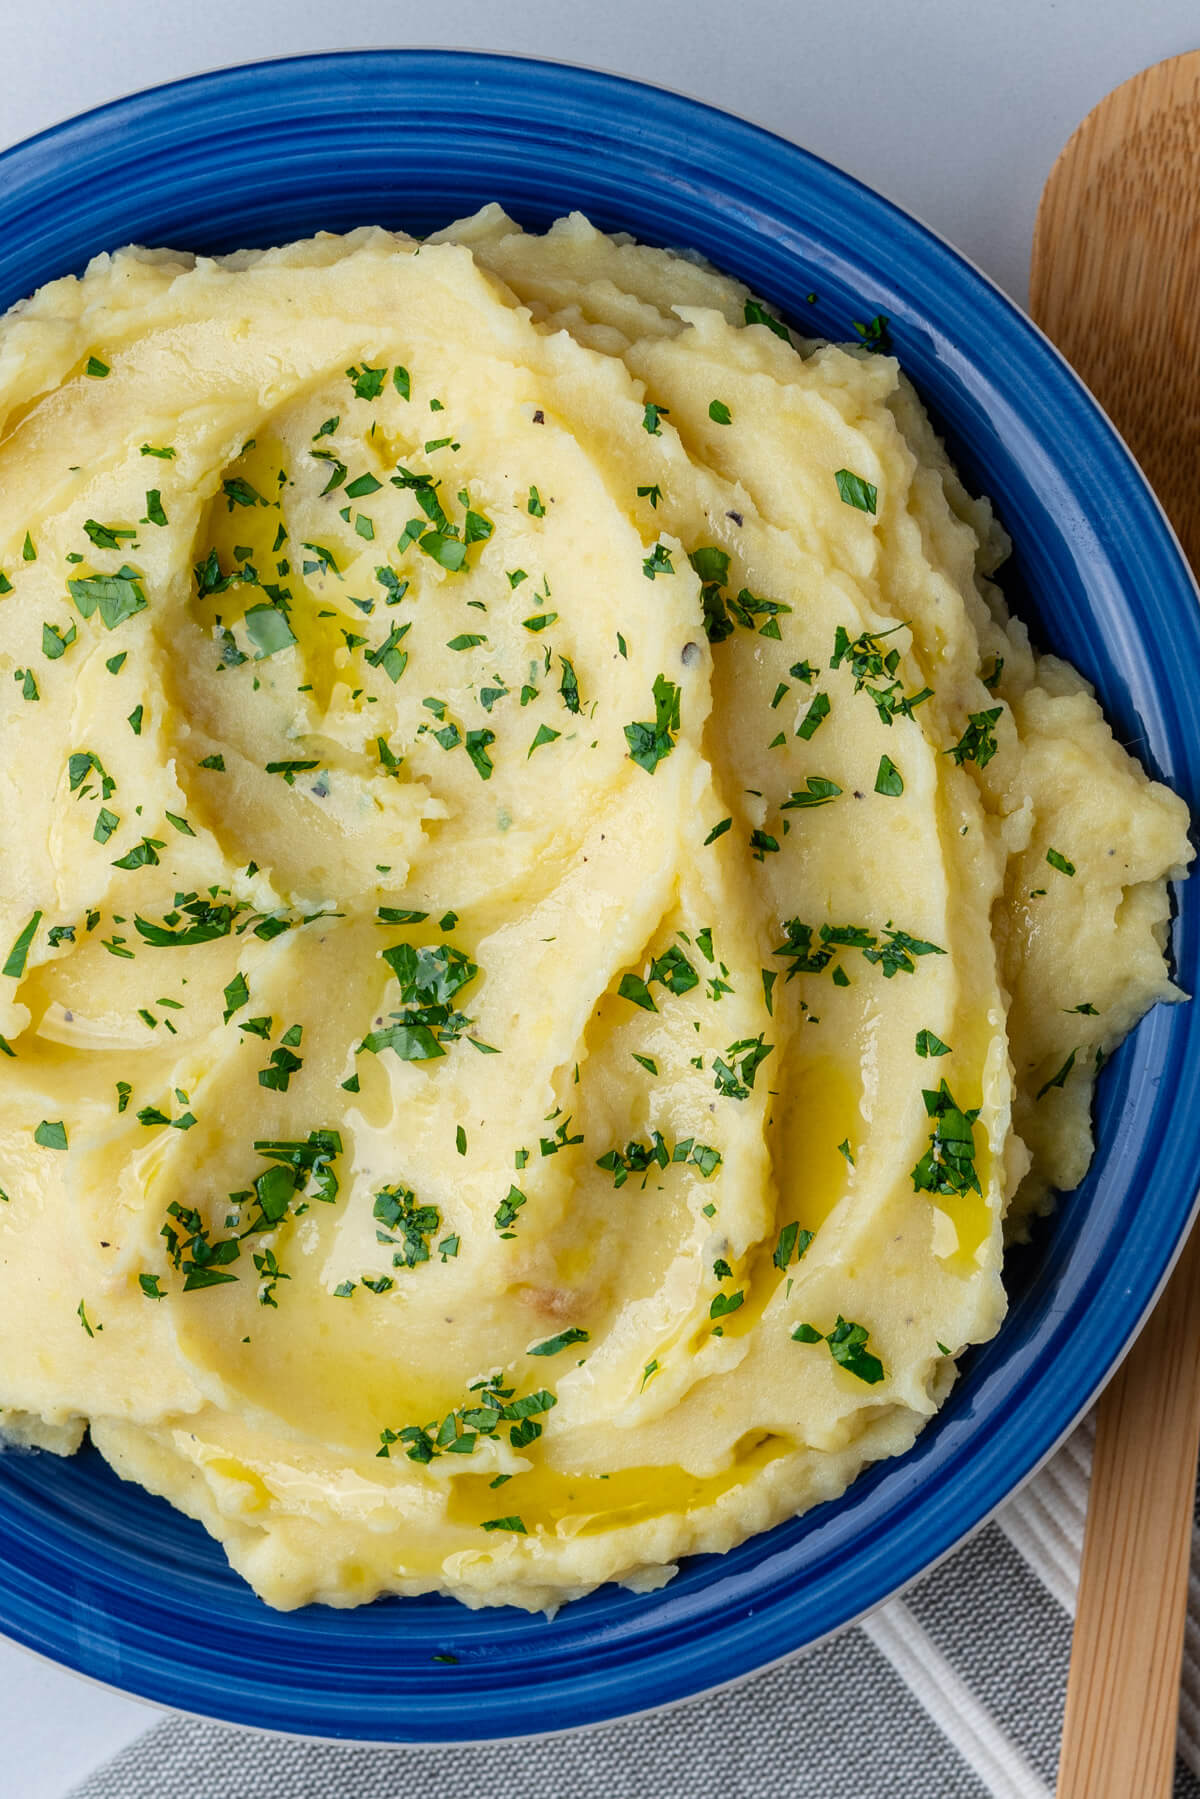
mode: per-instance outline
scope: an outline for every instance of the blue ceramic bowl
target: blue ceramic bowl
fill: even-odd
[[[540,227],[571,207],[652,243],[695,247],[811,330],[845,339],[853,319],[888,314],[896,351],[934,414],[968,483],[990,494],[1016,546],[1004,585],[1040,640],[1071,658],[1095,684],[1118,735],[1195,808],[1200,797],[1200,619],[1191,577],[1145,481],[1097,407],[1053,349],[999,292],[924,228],[843,174],[766,132],[670,93],[570,67],[468,53],[388,51],[290,60],[220,72],[119,101],[0,155],[0,307],[128,240],[217,252],[372,222],[423,232],[496,198],[523,222]],[[1156,1009],[1112,1060],[1099,1086],[1097,1155],[1088,1179],[1010,1262],[1011,1313],[997,1339],[970,1357],[948,1404],[907,1456],[873,1469],[844,1496],[721,1557],[697,1558],[652,1596],[605,1589],[547,1619],[508,1609],[473,1613],[446,1599],[388,1601],[357,1611],[270,1612],[233,1574],[202,1529],[113,1475],[93,1452],[69,1461],[15,1453],[0,1460],[0,1629],[62,1664],[157,1702],[245,1724],[333,1738],[412,1743],[507,1737],[562,1729],[662,1705],[762,1667],[856,1618],[932,1565],[1014,1491],[1078,1418],[1135,1333],[1176,1253],[1192,1211],[1197,1169],[1192,1124],[1200,1113],[1200,1006]],[[1182,891],[1172,947],[1181,985],[1197,990],[1200,878]]]

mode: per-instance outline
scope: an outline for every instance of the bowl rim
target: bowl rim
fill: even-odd
[[[126,95],[59,122],[0,153],[0,173],[21,182],[23,161],[33,177],[42,151],[80,148],[92,130],[114,120],[130,121],[171,103],[185,107],[249,77],[398,62],[413,67],[423,59],[442,68],[475,69],[490,79],[537,70],[537,79],[605,90],[610,97],[640,99],[686,116],[703,115],[696,124],[789,163],[797,174],[837,192],[938,263],[966,278],[966,287],[985,290],[1013,334],[1022,337],[1054,372],[1058,385],[1072,395],[1077,413],[1091,424],[1093,439],[1126,465],[1126,507],[1142,508],[1144,529],[1157,536],[1160,566],[1164,544],[1177,598],[1181,588],[1196,611],[1197,588],[1170,524],[1116,429],[1056,349],[999,286],[912,214],[792,141],[672,89],[572,63],[503,53],[415,47],[314,53],[224,66]],[[466,1742],[518,1741],[645,1715],[764,1672],[863,1617],[929,1571],[979,1529],[1037,1471],[1072,1430],[1128,1352],[1169,1277],[1200,1203],[1193,1184],[1192,1195],[1166,1252],[1155,1255],[1153,1281],[1142,1279],[1138,1293],[1140,1309],[1132,1327],[1121,1326],[1117,1344],[1066,1415],[1060,1406],[1052,1437],[1043,1428],[1036,1457],[982,1510],[975,1509],[957,1534],[941,1533],[940,1546],[893,1582],[800,1643],[750,1660],[740,1651],[733,1674],[689,1682],[672,1696],[635,1709],[606,1709],[532,1732],[498,1732],[485,1737],[364,1737],[297,1731],[248,1718],[233,1718],[128,1686],[112,1687],[157,1704],[282,1735],[326,1742],[403,1742],[413,1746],[465,1746]],[[110,1684],[65,1657],[39,1650],[19,1633],[12,1638],[34,1653],[72,1668],[101,1685]],[[1197,1051],[1194,1040],[1190,1057],[1194,1080]],[[0,197],[0,221],[8,203]]]

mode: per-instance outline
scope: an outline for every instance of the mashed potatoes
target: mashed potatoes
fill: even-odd
[[[844,1489],[866,1462],[906,1450],[953,1383],[956,1356],[999,1326],[1003,1228],[1087,1168],[1090,1092],[1101,1057],[1170,986],[1163,964],[1168,874],[1188,860],[1185,809],[1115,743],[1082,679],[1031,650],[986,579],[1005,549],[985,502],[968,499],[890,355],[797,342],[733,280],[568,219],[538,239],[492,209],[422,245],[374,229],[216,261],[128,249],[42,291],[0,324],[0,642],[4,673],[0,1029],[0,1420],[9,1438],[69,1453],[85,1430],[113,1466],[199,1519],[272,1606],[444,1590],[469,1603],[548,1607],[608,1580],[656,1586],[684,1553],[719,1549]]]

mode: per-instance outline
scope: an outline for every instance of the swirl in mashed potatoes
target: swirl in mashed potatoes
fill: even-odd
[[[600,234],[576,216],[532,237],[492,208],[422,244],[375,229],[215,260],[129,248],[41,291],[0,323],[0,634],[4,687],[0,828],[0,1423],[10,1440],[70,1453],[85,1432],[114,1468],[199,1519],[272,1606],[443,1590],[469,1603],[549,1607],[609,1580],[654,1587],[685,1553],[720,1550],[843,1490],[867,1462],[904,1451],[948,1392],[959,1353],[999,1327],[1003,1234],[1088,1166],[1090,1092],[1101,1059],[1152,1002],[1177,996],[1164,969],[1168,877],[1188,861],[1185,809],[1116,744],[1084,680],[1031,648],[988,579],[1006,548],[985,502],[967,497],[876,322],[850,349],[796,339],[738,283],[682,257]]]

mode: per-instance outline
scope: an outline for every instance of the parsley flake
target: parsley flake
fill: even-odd
[[[788,799],[781,806],[781,811],[818,807],[829,803],[844,791],[834,781],[818,776],[808,776],[805,790],[792,792]]]
[[[629,759],[651,774],[675,746],[675,735],[680,727],[680,689],[659,673],[653,685],[656,713],[654,722],[636,722],[623,728],[628,747]]]
[[[946,751],[960,767],[971,760],[981,768],[985,767],[998,750],[998,742],[992,727],[1001,716],[1004,707],[998,707],[969,715],[968,723],[959,741]]]
[[[6,976],[19,979],[24,974],[28,953],[44,913],[39,910],[34,912],[31,918],[21,931],[12,946],[1,971]]]
[[[843,502],[867,514],[875,515],[877,508],[877,488],[855,473],[843,468],[835,472],[835,479],[839,495]]]
[[[886,754],[881,756],[874,786],[875,792],[887,797],[900,797],[904,790],[904,782],[899,770]]]
[[[1039,1101],[1054,1089],[1061,1089],[1065,1087],[1065,1083],[1075,1064],[1078,1050],[1073,1049],[1056,1073],[1047,1080],[1036,1093],[1034,1101]]]
[[[847,1321],[839,1314],[834,1329],[825,1335],[809,1324],[800,1324],[792,1331],[792,1340],[804,1343],[826,1342],[829,1346],[833,1360],[847,1372],[868,1384],[876,1384],[884,1378],[883,1362],[865,1348],[870,1336],[867,1329],[861,1325]]]
[[[578,1327],[572,1327],[554,1336],[529,1348],[526,1353],[531,1356],[540,1357],[547,1357],[556,1355],[565,1349],[576,1344],[589,1342],[590,1338],[589,1331]]]
[[[960,1110],[943,1078],[936,1091],[923,1090],[923,1098],[927,1114],[934,1120],[928,1150],[912,1171],[914,1191],[943,1195],[983,1194],[974,1164],[975,1150],[973,1127],[979,1115],[979,1107],[966,1111]]]

